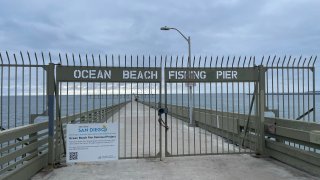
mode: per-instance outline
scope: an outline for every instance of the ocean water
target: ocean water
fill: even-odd
[[[31,123],[30,114],[41,114],[46,111],[46,105],[47,101],[45,96],[3,96],[0,100],[0,126],[5,129],[19,126]],[[109,95],[81,95],[62,95],[58,98],[60,102],[61,116],[71,115],[102,107],[111,106],[125,101],[129,101],[134,98],[134,95],[128,94],[127,95],[121,94]],[[193,94],[193,106],[196,108],[211,109],[220,111],[247,114],[249,113],[250,105],[253,96],[252,95],[240,93],[230,94],[221,93],[217,94],[197,94]],[[270,95],[266,96],[266,111],[265,116],[274,117],[277,115],[273,112],[278,112],[279,117],[289,119],[295,119],[313,107],[313,96],[309,95],[292,95]],[[192,102],[188,99],[188,94],[167,94],[166,98],[163,94],[161,98],[162,103],[166,102],[170,104],[188,107]],[[320,95],[315,95],[315,119],[313,116],[313,112],[301,119],[303,121],[313,122],[314,118],[316,122],[320,123]],[[140,101],[153,102],[159,102],[160,98],[159,94],[154,94],[148,95],[138,94]],[[47,120],[47,116],[41,116],[34,121],[38,122]],[[252,114],[255,112],[255,102],[254,104]]]

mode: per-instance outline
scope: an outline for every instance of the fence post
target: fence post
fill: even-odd
[[[259,125],[260,137],[260,141],[259,145],[258,152],[260,155],[264,155],[265,153],[265,132],[264,125],[265,119],[264,115],[265,111],[265,76],[266,68],[264,68],[261,64],[259,67],[259,105],[259,121],[260,127]]]
[[[55,75],[54,77],[55,65],[52,63],[48,63],[50,64],[46,66],[47,74],[47,98],[48,118],[48,163],[49,167],[53,167],[55,162],[54,155],[54,93],[55,89],[54,91]]]

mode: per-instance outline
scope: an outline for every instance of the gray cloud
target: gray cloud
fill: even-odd
[[[0,50],[20,51],[18,50],[86,53],[145,54],[157,55],[162,54],[177,55],[186,54],[187,46],[183,39],[176,32],[163,32],[158,29],[165,24],[179,28],[187,35],[192,35],[192,50],[195,55],[267,55],[272,54],[312,55],[317,54],[320,46],[320,26],[317,22],[320,16],[318,9],[320,2],[316,0],[274,0],[270,1],[228,0],[204,0],[199,2],[191,1],[171,1],[167,0],[151,2],[146,0],[138,1],[130,1],[126,0],[112,1],[9,1],[1,2],[0,11]]]
[[[320,14],[318,10],[320,6],[320,1],[314,0],[275,0],[265,1],[233,0],[205,0],[196,2],[190,0],[186,1],[176,0],[149,1],[145,0],[137,1],[120,0],[114,1],[45,1],[26,0],[22,1],[2,1],[0,8],[0,51],[37,51],[52,52],[56,59],[57,52],[125,54],[136,54],[157,55],[161,54],[176,55],[186,54],[187,46],[183,39],[175,32],[162,32],[158,29],[164,25],[177,27],[192,38],[192,51],[194,55],[286,55],[316,55],[320,46],[320,25],[318,21]]]

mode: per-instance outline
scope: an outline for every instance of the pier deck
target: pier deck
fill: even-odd
[[[127,159],[115,161],[110,161],[102,163],[81,163],[66,165],[68,166],[48,171],[44,170],[35,175],[32,179],[35,180],[45,179],[52,180],[68,179],[72,180],[89,179],[231,179],[253,179],[269,179],[317,179],[317,178],[273,159],[269,158],[255,158],[248,154],[236,154],[232,155],[193,156],[175,157],[166,157],[161,161],[157,158]],[[141,156],[149,154],[149,138],[147,134],[149,134],[149,127],[155,127],[155,122],[158,128],[150,128],[150,154],[155,153],[155,143],[158,148],[159,131],[156,117],[156,111],[140,103],[134,102],[129,103],[118,112],[114,114],[113,121],[120,119],[120,157],[125,156],[124,151],[124,123],[128,129],[126,139],[126,156],[131,156],[131,139],[129,136],[132,128],[132,142],[141,141],[145,138],[145,146],[140,145],[133,143],[132,152],[133,155],[137,154]],[[178,119],[167,117],[173,120],[172,127],[174,129],[178,128],[180,132],[183,128],[187,132],[189,126],[177,123]],[[203,141],[207,135],[207,140],[211,138],[211,133],[200,133]],[[143,136],[143,132],[139,124],[143,122],[143,118],[145,123],[145,136]],[[182,136],[177,139],[181,142],[176,142],[176,138],[173,133],[172,144],[181,143]],[[195,128],[197,139],[201,129]],[[137,134],[137,119],[138,121],[138,136],[134,136]],[[184,144],[188,144],[184,136]],[[213,141],[217,137],[213,135]],[[226,147],[227,142],[222,145]],[[133,121],[131,129],[131,119]],[[156,133],[157,138],[153,138]],[[193,128],[188,130],[194,131]],[[217,144],[214,141],[213,145]]]
[[[66,167],[55,169],[50,172],[43,171],[39,173],[32,178],[34,180],[57,180],[66,179],[71,180],[94,179],[177,179],[185,180],[190,179],[219,179],[232,180],[236,179],[257,180],[255,179],[264,180],[276,179],[279,180],[301,180],[320,179],[275,160],[267,158],[255,158],[249,155],[242,154],[240,155],[218,155],[212,156],[182,157],[175,157],[167,158],[163,161],[159,161],[159,159],[132,159],[89,164],[85,163],[70,165]]]

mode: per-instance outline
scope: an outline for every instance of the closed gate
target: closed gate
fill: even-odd
[[[263,124],[264,93],[264,76],[265,70],[261,67],[245,67],[245,64],[240,66],[240,58],[235,68],[233,59],[232,66],[228,67],[229,58],[225,60],[226,65],[223,65],[224,58],[220,59],[216,59],[214,65],[211,59],[205,58],[201,63],[201,57],[198,62],[193,61],[192,66],[185,67],[181,58],[181,63],[171,58],[167,60],[165,71],[165,106],[168,110],[168,114],[165,118],[165,124],[169,127],[165,133],[166,156],[204,155],[213,154],[248,153],[260,151],[259,142],[261,135],[261,121]],[[218,60],[222,63],[218,65]]]
[[[98,65],[94,63],[94,55],[90,59],[92,66],[89,62],[87,55],[84,64],[77,65],[73,64],[59,65],[56,68],[56,91],[58,95],[56,106],[57,111],[56,132],[58,138],[55,144],[57,159],[66,152],[64,139],[65,135],[65,126],[69,123],[86,123],[109,122],[118,123],[118,154],[120,159],[151,157],[160,157],[160,139],[161,129],[158,123],[158,118],[157,109],[150,108],[140,102],[161,101],[161,73],[160,62],[156,58],[146,57],[121,57],[113,57],[109,58],[109,62],[106,56],[103,64],[100,55]],[[81,58],[79,55],[79,60],[81,64]]]

